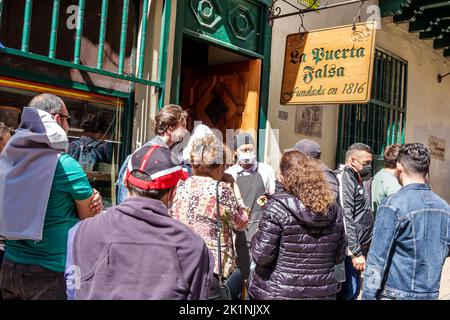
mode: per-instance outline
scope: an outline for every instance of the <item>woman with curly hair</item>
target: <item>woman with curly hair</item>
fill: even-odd
[[[336,203],[320,168],[320,164],[297,151],[290,151],[283,155],[280,165],[281,182],[283,189],[268,197],[268,201],[264,208],[263,216],[252,242],[252,254],[256,267],[251,276],[249,291],[250,299],[336,299],[337,285],[334,272],[335,265],[344,261],[346,244],[342,210]]]

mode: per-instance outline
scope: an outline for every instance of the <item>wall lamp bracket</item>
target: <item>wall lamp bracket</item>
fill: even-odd
[[[443,78],[444,78],[449,75],[450,75],[450,72],[444,75],[438,74],[437,79],[439,83],[441,83]]]

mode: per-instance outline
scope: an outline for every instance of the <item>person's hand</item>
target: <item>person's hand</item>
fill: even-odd
[[[359,271],[364,271],[365,269],[365,257],[362,255],[360,255],[360,256],[352,258],[352,263],[354,268]]]
[[[91,209],[92,213],[96,214],[100,213],[103,209],[102,197],[101,196],[99,192],[95,189],[93,189],[94,193],[94,196],[90,203],[89,208]]]

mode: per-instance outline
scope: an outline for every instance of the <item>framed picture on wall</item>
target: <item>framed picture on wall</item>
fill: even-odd
[[[304,135],[308,136],[322,138],[322,106],[316,106],[297,106],[296,112],[295,133]]]

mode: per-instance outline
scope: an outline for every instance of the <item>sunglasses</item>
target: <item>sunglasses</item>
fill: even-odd
[[[64,119],[65,117],[67,120],[67,122],[70,127],[71,123],[71,116],[66,115],[58,113],[53,114],[51,115],[58,115],[62,118]]]

